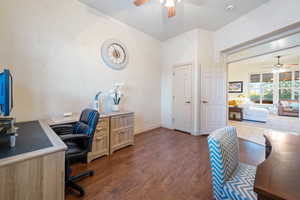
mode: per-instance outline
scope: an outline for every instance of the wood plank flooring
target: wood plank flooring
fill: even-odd
[[[161,128],[135,136],[135,146],[129,147],[115,152],[112,156],[100,158],[87,165],[78,165],[73,167],[75,173],[88,169],[95,169],[95,176],[86,178],[78,183],[86,189],[86,195],[80,198],[73,192],[69,190],[66,193],[66,200],[78,199],[91,200],[212,200],[212,191],[208,149],[206,136],[201,136],[197,137],[174,131]],[[264,147],[244,140],[239,140],[240,144],[240,161],[250,164],[256,165],[264,160]]]

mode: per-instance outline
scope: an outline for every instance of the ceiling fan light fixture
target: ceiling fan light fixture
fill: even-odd
[[[236,7],[232,4],[231,4],[227,6],[225,10],[228,11],[230,11],[234,9]]]
[[[281,68],[273,68],[272,71],[274,73],[280,73],[285,72],[288,70]]]
[[[174,0],[166,0],[166,2],[164,6],[168,8],[170,7],[174,7],[175,5],[175,4]]]

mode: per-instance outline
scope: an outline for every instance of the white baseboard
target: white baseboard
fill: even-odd
[[[136,129],[134,135],[137,135],[144,132],[158,128],[162,127],[161,126],[161,124],[159,124],[153,125],[155,124],[151,125],[145,127],[141,129]]]
[[[198,130],[191,133],[194,137],[195,136],[208,135],[209,133],[209,131],[202,130]]]

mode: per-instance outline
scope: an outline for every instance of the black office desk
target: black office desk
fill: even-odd
[[[0,159],[18,155],[21,154],[35,151],[53,146],[46,134],[45,132],[38,121],[32,121],[28,122],[16,123],[15,126],[19,128],[17,132],[18,134],[16,141],[16,145],[14,148],[10,148],[9,145],[9,137],[5,136],[6,137],[0,137]]]

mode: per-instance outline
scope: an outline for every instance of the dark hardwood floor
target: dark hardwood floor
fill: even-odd
[[[111,157],[103,157],[96,160],[87,165],[78,165],[73,167],[75,173],[79,172],[86,169],[91,169],[95,170],[95,176],[86,178],[78,183],[86,189],[86,195],[80,199],[74,192],[68,190],[66,193],[66,200],[78,199],[93,200],[212,200],[212,192],[208,148],[206,136],[195,137],[182,133],[161,128],[135,136],[135,146],[125,148],[116,152]],[[250,164],[256,165],[264,160],[264,147],[244,140],[240,140],[240,161]]]

